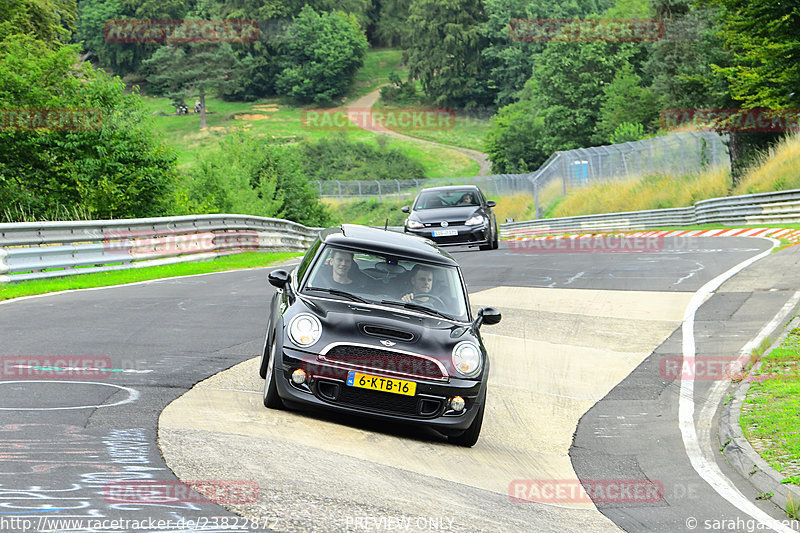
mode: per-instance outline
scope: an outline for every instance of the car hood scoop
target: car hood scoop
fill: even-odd
[[[391,339],[409,343],[416,341],[417,335],[410,331],[394,328],[386,325],[376,324],[362,323],[358,325],[360,330],[365,335],[377,337],[384,339]]]

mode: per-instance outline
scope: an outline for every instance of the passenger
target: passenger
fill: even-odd
[[[364,289],[366,282],[365,275],[361,273],[354,261],[353,257],[353,253],[340,250],[334,250],[331,255],[330,260],[330,265],[331,271],[329,280],[331,288],[350,291]]]

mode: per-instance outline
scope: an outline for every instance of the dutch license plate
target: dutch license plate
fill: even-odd
[[[435,237],[454,236],[458,235],[458,230],[454,229],[446,229],[444,230],[435,230],[432,232],[432,236]]]
[[[373,376],[352,371],[348,373],[347,385],[355,387],[381,391],[411,396],[415,395],[416,383],[397,379]]]

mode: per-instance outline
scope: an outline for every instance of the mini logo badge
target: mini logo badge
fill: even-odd
[[[442,227],[446,227],[450,224],[446,221],[442,221],[441,224]]]
[[[392,341],[388,340],[381,340],[380,343],[387,347],[390,347],[395,345],[396,343]]]

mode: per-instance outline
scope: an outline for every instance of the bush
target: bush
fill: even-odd
[[[387,147],[383,138],[379,138],[379,147],[367,143],[351,141],[343,134],[335,137],[323,139],[316,142],[306,142],[302,145],[304,154],[303,167],[309,180],[377,180],[400,179],[424,179],[424,170],[422,164],[405,155],[397,149]]]
[[[328,224],[329,216],[314,190],[303,176],[301,154],[293,147],[276,145],[240,131],[225,138],[217,149],[203,155],[199,163],[187,176],[181,200],[184,213],[230,213],[269,217],[285,218],[308,226],[320,226]]]

